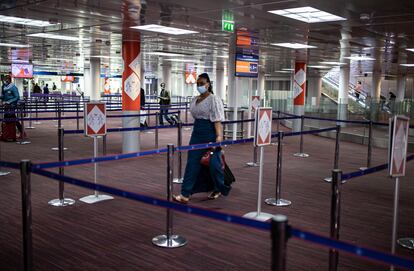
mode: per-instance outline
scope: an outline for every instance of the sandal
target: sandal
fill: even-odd
[[[213,191],[213,193],[212,191],[208,197],[208,199],[209,199],[213,200],[216,199],[221,196],[221,192],[217,191]]]
[[[177,196],[173,195],[173,200],[180,203],[187,204],[189,202],[190,198],[184,197],[183,195],[179,195]]]

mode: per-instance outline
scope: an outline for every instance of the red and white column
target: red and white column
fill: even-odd
[[[306,63],[297,61],[295,64],[295,72],[293,77],[293,81],[294,113],[296,115],[300,115],[300,116],[304,115],[305,110],[306,80]],[[293,122],[293,131],[300,131],[301,127],[301,120],[296,118]]]
[[[124,69],[122,77],[122,107],[123,115],[139,114],[140,110],[141,67],[140,44],[140,33],[135,33],[132,39],[129,34],[127,39],[124,37],[122,44],[122,54],[124,65]],[[139,143],[139,131],[123,132],[123,145],[122,149],[123,153],[134,152],[138,152],[140,148]],[[140,117],[123,117],[123,128],[139,127],[140,121]]]

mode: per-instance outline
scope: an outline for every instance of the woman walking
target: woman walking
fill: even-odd
[[[213,94],[211,83],[208,74],[204,73],[198,76],[197,85],[197,89],[200,95],[193,99],[190,105],[190,111],[194,119],[194,126],[189,145],[216,142],[221,142],[223,139],[223,130],[222,123],[225,119],[224,112],[224,107],[221,99]],[[228,195],[231,187],[224,184],[223,162],[221,155],[221,149],[217,148],[211,156],[208,169],[201,165],[200,161],[207,150],[193,150],[188,152],[187,163],[183,182],[180,195],[174,197],[175,200],[182,203],[188,203],[192,194],[203,192],[211,192],[208,199],[215,199],[222,195]]]

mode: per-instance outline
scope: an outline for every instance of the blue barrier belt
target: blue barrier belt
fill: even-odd
[[[20,167],[21,166],[17,163],[5,161],[0,161],[0,166],[8,168],[19,169]]]
[[[373,167],[364,170],[354,171],[356,172],[346,173],[342,174],[342,178],[341,178],[343,181],[348,180],[365,175],[371,174],[377,172],[384,170],[388,168],[388,163],[384,164]],[[414,160],[414,155],[409,155],[411,156],[407,156],[406,161],[408,162],[412,160]]]
[[[270,229],[270,223],[262,222],[228,214],[209,210],[203,208],[180,204],[162,199],[125,191],[104,185],[96,184],[51,172],[34,168],[32,168],[32,172],[39,175],[47,177],[70,184],[97,191],[129,199],[151,205],[167,208],[184,213],[202,216],[221,221],[236,224],[267,231]]]
[[[107,133],[118,132],[139,131],[142,131],[154,129],[160,129],[175,128],[178,126],[174,125],[159,125],[161,126],[156,126],[140,127],[122,128],[111,128],[107,129]],[[84,132],[84,130],[64,130],[64,134],[83,134]]]
[[[44,169],[49,168],[64,167],[78,165],[94,163],[113,161],[133,158],[147,156],[157,154],[166,153],[168,149],[166,147],[161,149],[144,151],[140,152],[123,154],[107,156],[103,156],[94,158],[89,158],[73,160],[69,161],[56,162],[46,163],[34,164],[31,166],[35,169]]]
[[[329,131],[337,130],[337,127],[331,127],[322,129],[314,130],[299,132],[287,132],[283,134],[286,137],[295,136],[303,134],[303,135],[312,134],[316,134]],[[278,136],[278,133],[274,133],[273,135],[272,133],[272,138]]]

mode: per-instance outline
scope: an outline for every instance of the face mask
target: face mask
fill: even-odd
[[[202,94],[206,92],[207,90],[205,86],[198,86],[197,89],[200,94]]]

